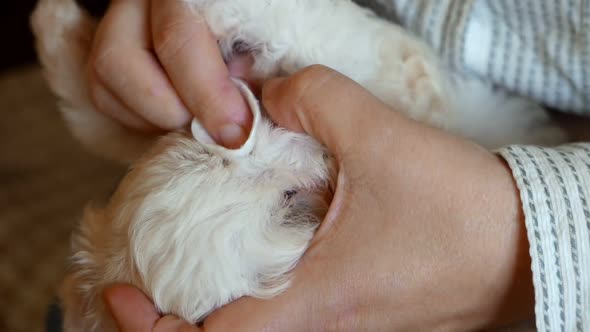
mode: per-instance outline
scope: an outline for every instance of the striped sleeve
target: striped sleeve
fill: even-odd
[[[590,114],[590,0],[497,0],[491,1],[475,0],[357,0],[362,3],[370,3],[386,16],[393,19],[428,42],[453,68],[473,73],[513,92],[530,97],[540,103],[566,112]]]
[[[500,153],[510,165],[521,195],[529,241],[536,300],[535,314],[538,331],[590,331],[590,160],[590,143],[568,145],[557,148],[546,148],[527,146],[512,146],[502,149]]]

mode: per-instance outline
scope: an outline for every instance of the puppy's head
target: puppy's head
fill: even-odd
[[[248,140],[240,150],[228,150],[213,144],[198,122],[193,125],[193,135],[176,133],[165,137],[143,158],[137,162],[119,187],[106,211],[114,233],[123,234],[124,243],[118,244],[127,254],[135,270],[130,274],[139,276],[135,283],[151,296],[159,309],[166,313],[172,313],[194,322],[199,321],[212,310],[242,296],[268,297],[277,294],[288,285],[288,273],[304,253],[316,227],[327,211],[331,162],[323,147],[308,136],[289,132],[279,128],[261,116],[258,104],[244,85],[240,86],[254,114],[253,130]]]

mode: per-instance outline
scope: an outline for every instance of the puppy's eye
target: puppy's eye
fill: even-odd
[[[285,191],[283,195],[284,199],[287,201],[293,198],[297,193],[297,191],[295,190],[288,190],[290,191]]]
[[[246,42],[240,40],[236,40],[232,45],[232,52],[236,55],[244,55],[249,53],[253,50],[252,49]]]

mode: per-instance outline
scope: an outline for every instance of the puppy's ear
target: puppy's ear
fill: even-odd
[[[222,155],[229,158],[238,158],[250,154],[254,148],[256,134],[260,124],[261,113],[260,104],[252,92],[243,81],[236,79],[232,79],[244,97],[253,115],[253,122],[251,131],[245,143],[238,149],[228,149],[222,146],[216,144],[207,131],[195,117],[191,125],[191,131],[194,138],[209,149]]]

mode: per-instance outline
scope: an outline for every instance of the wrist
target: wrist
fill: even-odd
[[[489,284],[481,299],[481,326],[487,328],[495,328],[509,325],[530,319],[534,317],[534,293],[529,246],[520,193],[508,164],[501,157],[497,157],[497,175],[489,179],[494,182],[492,185],[495,204],[486,210],[495,219],[495,227],[489,228],[488,245],[488,261],[483,263],[482,267],[490,267],[492,278],[488,280]]]

